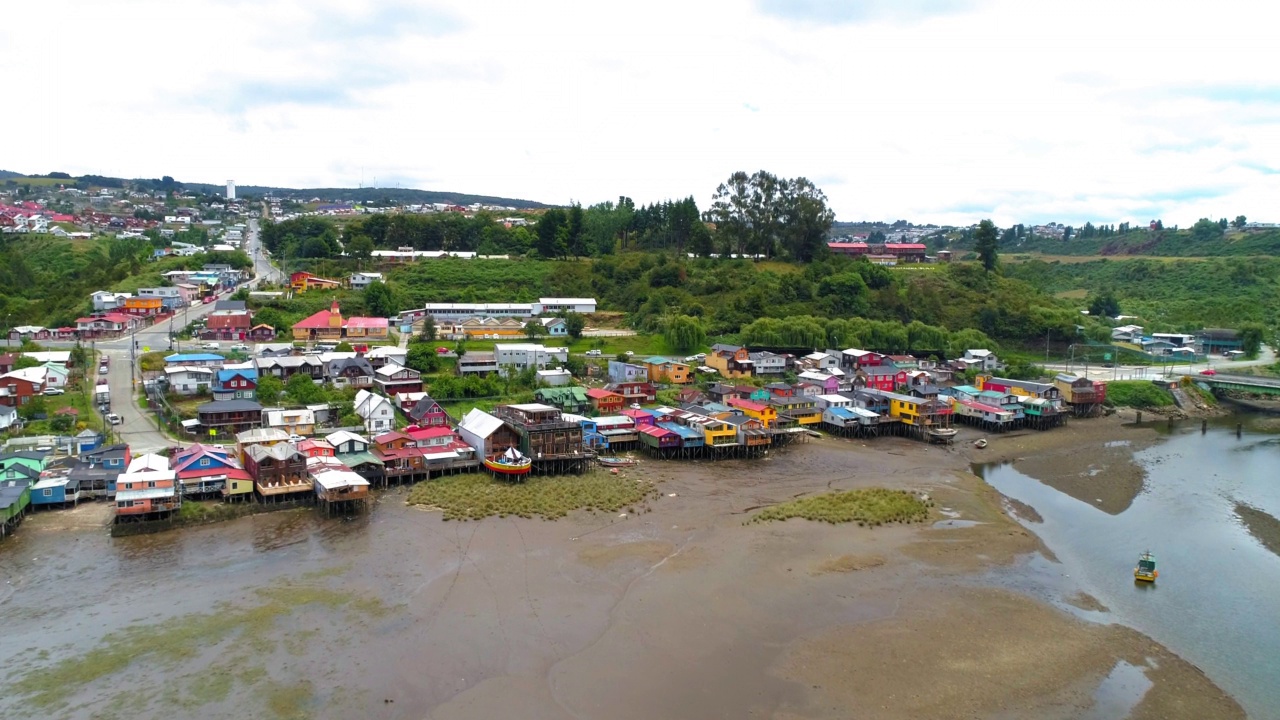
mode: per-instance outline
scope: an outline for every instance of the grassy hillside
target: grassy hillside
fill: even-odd
[[[249,259],[242,253],[220,253],[180,258],[170,258],[157,262],[151,261],[152,245],[147,241],[106,239],[75,241],[44,235],[0,235],[0,313],[6,316],[10,325],[33,324],[55,327],[74,323],[75,318],[90,311],[90,293],[98,290],[135,291],[140,287],[162,285],[162,273],[175,269],[196,268],[208,262],[227,262],[248,267]]]
[[[1274,326],[1280,314],[1280,258],[1212,258],[1197,260],[1161,260],[1142,258],[1097,260],[1074,263],[1032,261],[1007,264],[1004,270],[1007,275],[1024,281],[1047,293],[1060,295],[1077,307],[1086,307],[1089,294],[1110,290],[1119,299],[1122,314],[1139,316],[1149,330],[1187,331],[1209,326],[1234,327],[1247,320]]]
[[[1197,240],[1190,230],[1165,230],[1152,232],[1142,228],[1122,235],[1103,238],[1075,239],[1064,241],[1046,238],[1033,238],[1020,243],[1002,245],[1002,252],[1034,252],[1052,255],[1099,256],[1133,256],[1137,255],[1179,257],[1280,256],[1280,230],[1265,230],[1228,233],[1218,240]]]

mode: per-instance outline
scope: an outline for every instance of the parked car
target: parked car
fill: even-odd
[[[306,438],[303,436],[296,434],[291,434],[289,437],[289,441],[295,443],[304,441]]]
[[[218,350],[220,346],[218,342],[207,342],[202,345],[201,348],[207,350]]]
[[[231,351],[244,352],[248,352],[250,349],[248,345],[244,344],[237,344],[230,347]]]
[[[629,350],[624,353],[625,356],[629,357],[634,356],[635,352]]]
[[[107,365],[99,365],[98,374],[101,375],[106,375],[109,369]]]
[[[436,348],[435,350],[438,355],[442,355],[447,354],[452,351],[449,348],[441,346]]]
[[[1212,368],[1210,368],[1200,371],[1200,374],[1208,376],[1212,376],[1217,374],[1216,370]]]
[[[586,356],[593,357],[598,357],[602,355],[601,350],[597,349],[592,349],[585,352]]]
[[[113,413],[109,413],[106,417],[107,422],[111,425],[117,425],[122,423],[122,419],[120,415]]]
[[[50,396],[57,395],[61,395],[65,394],[65,390],[61,388],[51,387],[44,390],[43,395]]]

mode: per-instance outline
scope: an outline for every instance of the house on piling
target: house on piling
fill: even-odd
[[[99,448],[90,452],[81,454],[71,471],[70,477],[78,481],[81,492],[87,497],[104,497],[109,499],[115,496],[116,480],[128,467],[132,458],[127,444],[116,444]]]
[[[347,431],[337,431],[323,438],[334,448],[335,453],[334,457],[345,465],[371,482],[382,482],[384,475],[384,465],[382,460],[370,450],[370,444],[368,440],[358,434]]]
[[[312,497],[310,480],[306,470],[306,458],[293,443],[285,442],[272,445],[251,445],[245,452],[245,468],[254,478],[256,492],[260,502],[306,501]]]
[[[31,505],[31,488],[26,482],[6,481],[0,484],[0,537],[6,537],[14,532],[28,513]]]
[[[72,480],[68,469],[50,470],[43,472],[32,487],[31,498],[31,503],[34,508],[45,507],[75,507],[81,498],[78,481]]]
[[[519,450],[533,461],[533,471],[552,474],[567,472],[581,472],[587,468],[592,458],[587,452],[583,442],[583,431],[580,424],[564,421],[560,409],[540,403],[501,405],[495,408],[493,416],[512,428],[519,438]]]
[[[1059,390],[1064,401],[1077,416],[1091,416],[1099,413],[1106,399],[1106,383],[1090,380],[1086,378],[1064,373],[1058,373],[1054,379],[1054,384]]]
[[[472,448],[479,459],[491,459],[502,455],[508,448],[520,448],[521,436],[500,418],[476,408],[467,413],[458,424],[458,432],[464,441]]]
[[[220,496],[225,500],[244,500],[252,496],[253,480],[249,473],[245,471],[233,452],[221,446],[198,443],[178,451],[171,457],[171,466],[177,474],[178,482],[184,497],[193,498]]]
[[[342,512],[367,509],[370,498],[370,483],[360,475],[332,457],[310,457],[307,461],[307,468],[317,500],[327,512]]]
[[[167,467],[168,459],[144,455],[136,459],[127,472],[117,477],[115,497],[115,519],[116,523],[159,519],[170,515],[181,506],[182,498],[176,483],[176,472]],[[153,457],[163,461],[164,469],[157,469]]]
[[[383,483],[388,484],[392,482],[411,482],[426,474],[425,465],[422,451],[418,449],[415,441],[403,432],[389,431],[373,437],[373,453],[383,462]]]

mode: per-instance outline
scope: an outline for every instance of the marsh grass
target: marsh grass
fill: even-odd
[[[68,658],[46,667],[26,667],[16,673],[16,678],[4,690],[25,696],[32,706],[42,709],[56,708],[78,689],[98,680],[123,673],[133,664],[141,662],[171,666],[194,658],[209,647],[230,639],[252,641],[268,637],[268,632],[279,618],[286,617],[306,606],[348,610],[375,616],[384,615],[388,610],[380,601],[313,585],[284,584],[257,590],[256,601],[239,605],[221,604],[212,612],[194,614],[158,623],[141,623],[110,633],[94,648],[78,656]],[[195,688],[188,702],[206,702],[225,697],[236,681],[228,675],[224,678],[212,678],[208,686]],[[293,718],[297,713],[285,712],[277,715]]]
[[[447,520],[477,520],[493,516],[540,517],[547,520],[554,520],[576,510],[616,512],[625,508],[647,510],[642,502],[657,492],[649,481],[638,481],[623,474],[615,475],[602,472],[592,472],[583,475],[546,477],[531,477],[521,483],[501,481],[479,473],[439,478],[418,483],[408,492],[407,503],[439,508]]]
[[[876,488],[833,492],[794,500],[767,508],[758,513],[747,522],[753,523],[798,518],[834,524],[856,522],[861,526],[867,525],[874,526],[895,522],[906,523],[922,522],[927,519],[932,502],[907,491]]]

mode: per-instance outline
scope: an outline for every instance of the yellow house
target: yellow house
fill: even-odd
[[[293,336],[295,340],[317,341],[322,340],[339,340],[343,337],[344,322],[338,303],[335,299],[328,310],[322,310],[303,320],[293,326]]]
[[[234,476],[229,473],[223,492],[224,499],[231,501],[237,501],[246,499],[252,497],[251,494],[254,488],[254,481],[250,478],[240,478],[238,473]]]
[[[389,338],[389,322],[387,318],[351,317],[345,324],[346,337],[350,339],[369,340],[385,340]]]
[[[705,445],[710,446],[734,445],[737,441],[737,427],[713,418],[709,418],[701,423],[705,438]]]
[[[712,346],[711,351],[707,356],[706,362],[707,366],[717,370],[721,376],[728,378],[750,377],[753,373],[753,366],[746,348],[737,346],[717,344]]]
[[[759,421],[766,429],[771,427],[777,422],[777,412],[774,407],[756,402],[737,398],[728,398],[726,402],[729,406],[739,409],[744,414]]]
[[[482,318],[470,318],[454,326],[454,335],[463,335],[468,339],[480,338],[485,339],[510,338],[519,338],[525,336],[525,330],[524,323],[514,318],[501,318],[486,317]]]
[[[648,378],[650,382],[676,384],[687,384],[693,381],[688,364],[673,361],[663,357],[656,356],[647,358],[644,362],[648,368]]]
[[[780,396],[772,398],[769,403],[781,413],[793,419],[800,425],[812,425],[822,422],[822,410],[817,407],[816,401],[812,396],[802,395],[794,396]]]

